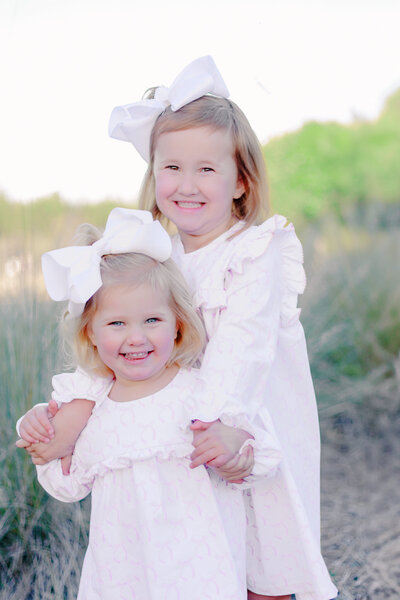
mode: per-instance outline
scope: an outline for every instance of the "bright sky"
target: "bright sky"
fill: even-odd
[[[280,133],[293,130],[309,119],[349,122],[354,114],[368,118],[377,117],[387,95],[400,86],[399,0],[0,0],[0,189],[13,199],[26,200],[57,192],[69,200],[97,200],[109,197],[130,201],[136,196],[146,165],[131,145],[107,138],[108,119],[113,106],[138,100],[149,86],[162,84],[169,85],[181,69],[193,59],[206,54],[212,55],[235,101],[241,106],[262,142]]]

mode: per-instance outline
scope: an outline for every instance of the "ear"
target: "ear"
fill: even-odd
[[[94,347],[96,347],[96,343],[94,334],[90,326],[88,326],[87,329],[87,335],[91,342]]]
[[[239,175],[237,181],[237,182],[234,194],[234,198],[232,199],[239,199],[245,192],[245,186],[241,177]]]

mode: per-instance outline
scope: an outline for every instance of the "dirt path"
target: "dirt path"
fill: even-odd
[[[372,434],[358,413],[354,412],[340,418],[321,420],[321,428],[323,444],[322,463],[322,535],[324,556],[343,600],[400,600],[400,416]]]

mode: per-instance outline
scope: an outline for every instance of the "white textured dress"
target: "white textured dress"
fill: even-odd
[[[173,238],[173,257],[194,293],[195,304],[202,315],[209,339],[202,363],[201,373],[207,385],[203,392],[211,404],[229,406],[232,401],[242,403],[251,422],[270,430],[270,417],[282,448],[283,459],[276,476],[245,492],[248,524],[248,587],[254,592],[272,596],[296,593],[296,600],[329,600],[337,595],[320,552],[320,441],[317,408],[310,371],[303,328],[300,323],[296,297],[304,291],[305,283],[302,248],[292,225],[287,226],[285,217],[275,216],[262,224],[242,231],[242,223],[238,223],[208,245],[186,255],[178,235]],[[227,238],[239,231],[238,235],[232,239]]]
[[[195,371],[182,369],[164,389],[150,396],[128,402],[115,402],[107,396],[113,384],[113,379],[90,377],[81,371],[56,376],[53,380],[55,399],[59,402],[68,402],[77,397],[90,399],[96,402],[91,418],[77,441],[69,476],[62,475],[60,459],[37,467],[39,482],[54,497],[65,502],[77,501],[92,493],[92,501],[89,543],[83,566],[78,600],[246,600],[246,516],[242,490],[238,487],[227,484],[212,473],[210,477],[205,467],[189,469],[193,435],[189,427],[192,418],[212,420],[219,416],[226,424],[243,427],[255,435],[255,441],[249,441],[254,448],[256,460],[255,483],[275,474],[281,455],[273,434],[252,427],[240,411],[222,414],[210,413],[208,404],[195,401],[198,389],[202,384]]]

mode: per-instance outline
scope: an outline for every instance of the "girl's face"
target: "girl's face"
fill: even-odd
[[[165,294],[155,292],[147,283],[134,287],[123,285],[115,285],[105,289],[99,296],[97,309],[89,326],[89,336],[103,363],[113,371],[117,382],[125,384],[145,380],[154,381],[161,378],[166,368],[166,364],[172,353],[177,333],[177,325],[175,316],[169,305]]]
[[[154,171],[157,206],[162,213],[176,225],[186,251],[190,252],[207,244],[230,228],[234,221],[232,214],[233,199],[241,196],[244,191],[243,183],[238,179],[237,167],[233,154],[233,143],[229,132],[208,127],[198,127],[179,131],[168,132],[160,135],[156,143],[154,157]]]

